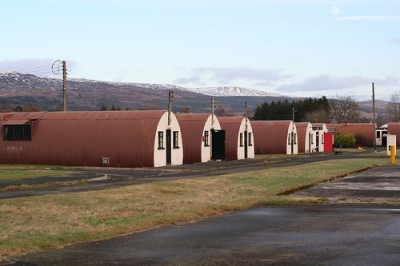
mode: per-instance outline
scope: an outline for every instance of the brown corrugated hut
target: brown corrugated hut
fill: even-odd
[[[219,120],[222,130],[225,130],[225,156],[227,160],[239,160],[249,158],[254,158],[254,139],[252,127],[250,122],[247,118],[243,117],[219,117]]]
[[[298,152],[301,153],[310,153],[315,152],[315,147],[314,136],[312,128],[312,124],[308,122],[296,122],[295,124],[297,132],[298,142]]]
[[[182,164],[183,157],[180,126],[175,116],[172,112],[168,123],[168,111],[91,111],[45,112],[15,113],[8,113],[0,114],[0,124],[2,136],[0,143],[0,163],[17,164],[42,164],[76,166],[101,166],[124,167],[156,167],[168,164],[175,165]]]
[[[290,120],[282,120],[280,121],[251,121],[252,125],[254,134],[255,147],[256,151],[260,154],[298,154],[298,143],[297,132],[295,124]]]
[[[352,134],[354,135],[356,139],[356,143],[355,145],[367,147],[374,147],[375,130],[376,126],[374,123],[346,123],[344,124],[328,124],[326,125],[328,129],[329,132],[333,132],[335,134]]]
[[[327,127],[325,123],[313,123],[312,126],[313,133],[314,139],[315,151],[318,152],[322,152],[326,151],[324,149],[325,135],[328,131]]]
[[[176,114],[182,132],[183,154],[183,163],[188,164],[206,162],[210,161],[212,157],[213,145],[214,139],[210,136],[212,136],[213,131],[221,129],[220,123],[215,115],[207,114]]]
[[[399,147],[400,145],[400,123],[394,122],[390,122],[392,123],[388,123],[387,132],[387,134],[396,135],[396,146]]]

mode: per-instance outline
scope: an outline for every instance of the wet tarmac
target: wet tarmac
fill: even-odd
[[[400,265],[400,208],[399,199],[400,166],[390,165],[373,169],[296,193],[298,195],[327,197],[333,205],[307,205],[257,208],[246,211],[235,212],[207,219],[194,223],[170,226],[101,241],[72,245],[65,248],[27,255],[20,258],[14,265]],[[365,205],[366,202],[380,205]],[[341,206],[337,203],[348,203]],[[390,206],[382,203],[395,204]]]

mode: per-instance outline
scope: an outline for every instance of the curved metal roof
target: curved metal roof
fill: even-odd
[[[251,121],[254,134],[255,149],[261,154],[286,154],[287,151],[288,133],[293,122],[290,120],[282,120],[278,121]]]
[[[155,111],[93,111],[41,112],[0,114],[0,126],[6,122],[10,124],[14,121],[34,119],[39,119],[32,126],[32,141],[0,141],[0,162],[5,163],[42,164],[96,166],[102,166],[102,157],[110,158],[110,166],[123,167],[137,167],[154,166],[154,148],[159,121],[167,111],[157,110]]]
[[[300,152],[304,153],[306,151],[306,147],[307,139],[311,130],[312,130],[312,126],[311,123],[307,122],[296,122],[295,125],[297,130],[298,144],[298,152]]]
[[[183,152],[183,162],[186,164],[197,163],[202,161],[201,157],[203,144],[203,135],[205,130],[210,130],[212,127],[208,128],[207,121],[213,115],[206,113],[204,114],[175,114],[179,122],[182,134]],[[215,115],[213,119],[217,119]]]
[[[356,139],[356,144],[363,146],[369,147],[373,147],[374,145],[375,131],[376,126],[372,123],[348,123],[346,124],[328,124],[326,125],[328,129],[333,130],[336,135],[336,133],[343,134],[354,134],[354,135]]]
[[[235,117],[219,117],[218,119],[221,125],[221,129],[225,130],[225,156],[227,160],[238,160],[238,143],[240,130],[242,123],[246,123],[246,118],[241,116],[237,116]],[[251,125],[250,120],[248,120],[248,132],[252,132],[252,128]]]

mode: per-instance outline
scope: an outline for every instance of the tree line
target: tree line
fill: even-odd
[[[354,98],[349,96],[335,96],[337,97],[329,100],[324,96],[320,98],[307,98],[296,101],[288,101],[290,100],[279,101],[265,102],[257,106],[254,112],[253,119],[256,120],[293,120],[296,122],[301,122],[342,123],[347,122],[351,123],[368,122],[371,120],[361,115],[360,107]]]

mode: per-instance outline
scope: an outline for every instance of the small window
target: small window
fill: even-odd
[[[380,132],[381,133],[380,131],[376,131],[376,137],[379,138],[380,138],[380,134],[381,136]]]
[[[179,131],[173,131],[173,148],[179,148]]]
[[[5,125],[4,128],[4,140],[19,141],[31,141],[31,125]]]
[[[209,131],[204,131],[204,145],[205,147],[209,146]]]
[[[248,146],[252,146],[252,134],[250,131],[248,134]]]
[[[164,149],[164,147],[163,142],[164,144],[163,138],[164,136],[163,131],[158,131],[158,149]]]
[[[240,147],[243,147],[244,146],[243,141],[243,133],[240,133]]]
[[[311,140],[311,144],[314,144],[314,135],[312,133],[310,138]]]
[[[295,144],[297,144],[297,135],[295,132],[293,135],[294,140],[293,138],[294,145]]]
[[[291,144],[290,135],[289,133],[288,135],[288,145],[290,145]]]
[[[322,143],[323,145],[324,143],[324,134],[321,135]]]

